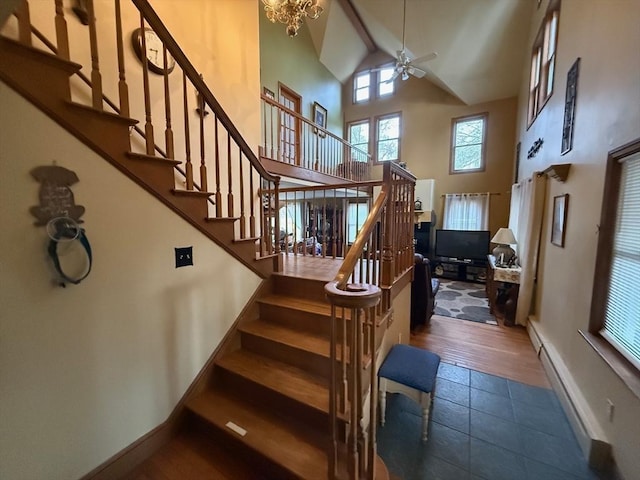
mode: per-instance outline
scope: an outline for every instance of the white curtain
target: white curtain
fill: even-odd
[[[489,219],[490,193],[485,194],[449,194],[445,195],[445,202],[443,220],[443,229],[456,230],[489,230]]]
[[[546,176],[534,174],[532,178],[524,180],[512,186],[512,193],[510,211],[509,227],[513,232],[517,242],[516,251],[521,269],[520,284],[516,317],[516,324],[526,325],[528,316],[530,312],[533,298],[533,292],[537,271],[538,257],[546,191]]]

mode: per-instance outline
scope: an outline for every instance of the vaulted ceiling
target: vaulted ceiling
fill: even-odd
[[[536,9],[536,0],[406,0],[405,49],[411,58],[417,58],[432,52],[438,52],[438,58],[417,66],[428,72],[421,81],[429,81],[448,91],[467,104],[474,104],[518,95],[525,58],[526,44],[529,34],[530,17]],[[404,0],[321,0],[326,10],[319,19],[307,22],[320,59],[335,76],[343,82],[365,62],[372,49],[363,38],[362,25],[377,48],[388,54],[390,62],[402,47],[403,32]]]

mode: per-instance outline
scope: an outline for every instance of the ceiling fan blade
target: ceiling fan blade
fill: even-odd
[[[403,69],[397,68],[396,68],[392,76],[387,80],[381,83],[391,83],[401,74],[402,70]]]
[[[408,73],[418,78],[421,78],[425,76],[427,72],[426,71],[412,65],[408,68]]]
[[[434,59],[438,56],[437,52],[433,52],[426,55],[417,58],[413,60],[412,61],[413,64],[420,64]]]

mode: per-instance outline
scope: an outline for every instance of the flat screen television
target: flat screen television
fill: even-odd
[[[486,260],[486,255],[489,254],[490,242],[490,231],[443,230],[436,230],[436,238],[435,255],[438,257],[444,257],[461,261],[468,260]]]

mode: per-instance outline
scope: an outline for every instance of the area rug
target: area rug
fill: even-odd
[[[436,303],[435,314],[455,318],[481,323],[485,323],[495,325],[499,325],[495,317],[490,313],[484,284],[473,283],[450,280],[440,279],[440,287],[435,298]]]

